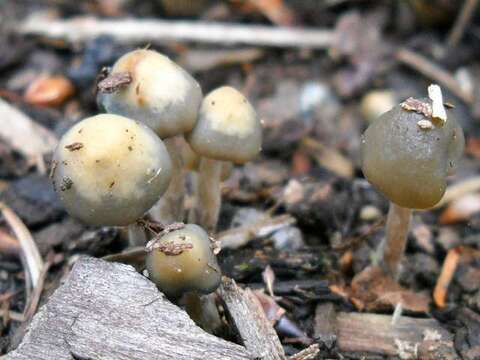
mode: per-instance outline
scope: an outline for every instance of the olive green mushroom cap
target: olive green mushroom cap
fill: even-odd
[[[132,78],[130,83],[111,93],[99,94],[99,101],[107,112],[126,116],[143,122],[153,129],[162,138],[169,137],[185,133],[193,128],[197,119],[199,109],[202,98],[201,88],[194,78],[183,69],[167,57],[153,50],[136,50],[123,55],[114,65],[110,75],[128,72]]]
[[[187,136],[187,140],[194,151],[202,156],[218,160],[231,161],[237,164],[242,164],[251,160],[261,151],[262,134],[261,123],[255,111],[249,102],[242,94],[232,87],[224,86],[210,92],[201,103],[199,118],[194,128]]]
[[[426,117],[423,113],[404,109],[401,105],[397,105],[391,110],[381,116],[370,125],[363,135],[361,152],[363,172],[368,181],[391,201],[402,207],[414,209],[425,209],[434,206],[442,197],[446,189],[446,178],[455,168],[464,148],[464,134],[455,117],[455,110],[451,109],[447,111],[448,119],[444,124]],[[420,99],[424,103],[431,104],[431,99]]]
[[[52,178],[54,187],[66,209],[72,216],[88,224],[95,225],[129,225],[147,212],[166,190],[170,181],[171,171],[171,160],[163,143],[153,131],[143,124],[121,116],[109,114],[103,114],[88,118],[76,124],[60,140],[53,157]]]
[[[180,297],[184,292],[192,291],[206,294],[214,291],[219,286],[221,278],[221,272],[218,263],[211,247],[212,243],[209,238],[207,233],[199,226],[194,224],[187,224],[182,228],[169,232],[156,241],[150,250],[147,246],[146,267],[148,271],[150,279],[157,285],[162,292],[171,297]]]

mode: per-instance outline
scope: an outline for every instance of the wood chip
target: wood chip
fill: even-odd
[[[225,305],[225,308],[229,315],[243,344],[251,354],[252,358],[266,360],[282,360],[286,359],[284,351],[279,339],[271,323],[267,318],[259,301],[250,289],[240,289],[232,279],[224,278],[219,291],[222,299]]]
[[[167,360],[173,359],[184,360],[222,359],[229,360],[246,360],[252,358],[245,348],[209,334],[197,327],[185,312],[170,302],[157,290],[156,286],[129,266],[91,258],[81,258],[74,266],[66,281],[55,292],[35,316],[20,346],[8,355],[8,360],[25,360],[29,359],[46,360],[94,359],[113,360],[142,360],[146,359]]]
[[[432,118],[439,120],[444,124],[447,120],[447,116],[443,101],[443,97],[442,92],[440,86],[435,84],[431,84],[428,88],[428,95],[432,102]]]
[[[353,313],[339,313],[336,320],[338,325],[338,338],[337,343],[340,351],[357,353],[359,352],[364,353],[385,355],[392,356],[398,356],[402,359],[417,359],[416,350],[424,341],[432,341],[435,343],[445,342],[451,347],[453,347],[452,335],[446,330],[434,319],[422,319],[402,316],[393,326],[391,321],[392,317],[388,315]]]

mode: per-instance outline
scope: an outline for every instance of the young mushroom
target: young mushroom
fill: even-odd
[[[195,127],[186,137],[194,152],[202,156],[200,164],[198,184],[199,218],[199,223],[210,231],[214,231],[217,223],[221,204],[220,181],[222,161],[228,161],[237,164],[242,164],[253,159],[261,149],[262,135],[261,123],[254,109],[245,97],[232,87],[224,86],[210,92],[201,103],[199,118]]]
[[[464,134],[455,117],[455,110],[450,110],[439,118],[435,113],[435,109],[444,108],[438,93],[428,98],[419,100],[410,98],[381,116],[369,126],[363,135],[361,153],[363,173],[369,182],[379,191],[390,200],[390,207],[387,218],[386,235],[383,246],[383,268],[394,277],[398,276],[400,262],[405,249],[412,209],[427,209],[439,202],[446,189],[446,178],[455,168],[464,148]],[[432,85],[428,88],[431,95],[432,91]]]
[[[182,220],[183,207],[184,182],[181,159],[176,138],[193,129],[196,122],[202,97],[202,92],[200,86],[191,75],[167,57],[155,51],[142,49],[130,52],[118,59],[107,78],[99,84],[99,102],[107,112],[121,115],[133,118],[143,122],[156,132],[159,137],[165,140],[165,144],[172,159],[172,180],[169,188],[152,214],[155,220],[165,223]],[[112,89],[111,84],[120,81],[122,85]]]
[[[177,298],[188,292],[207,294],[216,290],[220,283],[221,277],[221,272],[214,253],[213,244],[208,235],[200,226],[193,224],[180,224],[175,229],[166,231],[158,237],[150,241],[147,245],[146,267],[150,278],[164,294],[173,298]]]
[[[118,226],[131,225],[147,211],[167,189],[171,176],[171,160],[163,143],[154,132],[142,123],[118,115],[102,114],[82,120],[65,133],[55,150],[51,176],[54,188],[69,213],[74,217],[90,225],[107,225]]]

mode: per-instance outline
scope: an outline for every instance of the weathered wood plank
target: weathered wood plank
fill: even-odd
[[[337,343],[338,347],[341,352],[350,352],[369,353],[394,356],[399,356],[402,358],[418,358],[419,349],[426,343],[430,346],[440,345],[449,347],[453,350],[453,336],[446,329],[442,328],[437,320],[433,319],[424,319],[401,316],[394,325],[391,323],[392,317],[388,315],[369,314],[357,313],[338,313],[337,318]]]
[[[233,280],[224,278],[220,290],[220,295],[225,305],[227,311],[236,329],[243,344],[255,359],[264,360],[282,360],[286,359],[285,353],[278,337],[272,325],[267,318],[259,301],[250,289],[240,289]]]
[[[35,316],[24,339],[18,348],[6,356],[7,360],[52,360],[91,359],[114,360],[176,359],[203,360],[207,359],[238,360],[252,359],[245,348],[208,334],[194,324],[185,312],[167,300],[156,288],[154,284],[137,272],[131,266],[90,258],[83,258],[76,263],[64,284],[58,288],[49,300]]]

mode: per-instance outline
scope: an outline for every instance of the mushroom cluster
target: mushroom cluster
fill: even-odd
[[[214,90],[202,99],[202,91],[195,79],[183,69],[165,56],[151,50],[136,50],[124,55],[115,63],[109,76],[113,78],[130,78],[129,82],[115,91],[99,93],[98,101],[108,112],[133,118],[146,124],[164,141],[172,160],[172,178],[169,188],[150,213],[154,220],[165,224],[184,221],[185,170],[182,155],[186,146],[185,138],[196,155],[200,158],[198,168],[198,182],[195,207],[190,218],[211,232],[216,230],[221,202],[220,190],[221,168],[232,164],[242,164],[253,159],[258,153],[261,147],[261,125],[255,110],[244,96],[232,87],[224,86]]]
[[[215,257],[216,249],[206,231],[215,231],[221,205],[220,182],[235,164],[242,164],[254,158],[261,148],[261,125],[254,109],[243,95],[231,87],[220,87],[203,98],[201,87],[193,77],[167,57],[157,52],[143,49],[133,51],[122,56],[98,83],[97,102],[108,112],[82,120],[66,132],[60,141],[54,154],[51,177],[54,187],[67,211],[74,217],[90,225],[128,226],[131,245],[146,245],[145,231],[147,222],[140,219],[149,211],[151,217],[159,222],[161,230],[147,245],[146,267],[150,278],[167,296],[174,298],[187,294],[187,304],[203,303],[196,294],[206,294],[215,290],[220,282],[221,272]],[[196,194],[196,209],[190,215],[199,223],[184,225],[185,168],[183,157],[189,155],[191,170],[199,173]]]
[[[438,85],[430,85],[429,90],[430,97],[423,99],[408,99],[381,116],[369,126],[363,135],[361,153],[363,173],[369,182],[391,202],[387,218],[386,229],[386,236],[383,247],[383,265],[385,270],[394,277],[398,276],[400,262],[405,249],[412,209],[428,209],[440,201],[446,189],[446,179],[449,174],[453,173],[464,148],[464,138],[463,131],[455,117],[455,112],[452,108],[445,111]],[[440,115],[436,115],[435,110],[440,108]]]

